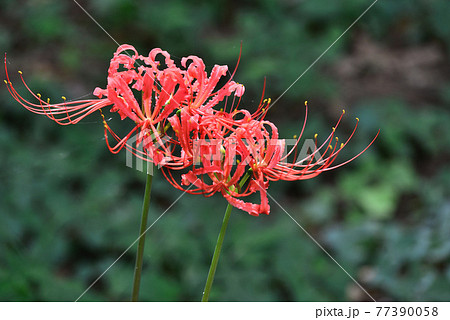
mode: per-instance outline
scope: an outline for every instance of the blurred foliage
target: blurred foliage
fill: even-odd
[[[445,0],[389,0],[380,1],[287,92],[268,115],[287,138],[298,132],[303,114],[303,100],[309,99],[312,108],[305,137],[326,135],[339,114],[338,102],[346,104],[348,112],[339,134],[345,137],[352,128],[352,115],[361,118],[357,134],[346,150],[346,157],[359,152],[381,127],[380,137],[364,155],[350,165],[308,181],[293,183],[273,183],[269,192],[332,256],[378,300],[426,301],[450,299],[450,172],[448,168],[450,137],[450,81],[448,75],[450,43],[449,2]],[[34,116],[13,102],[6,89],[0,91],[1,104],[0,119],[0,301],[73,301],[136,239],[145,175],[125,166],[125,154],[111,155],[105,147],[100,116],[92,115],[77,126],[61,127],[43,117]],[[236,65],[242,41],[243,51],[236,79],[247,86],[242,104],[249,109],[257,106],[266,77],[266,96],[276,98],[370,5],[371,1],[225,1],[162,1],[99,0],[79,2],[117,42],[134,44],[143,54],[156,46],[169,51],[177,60],[192,53],[202,56],[210,69],[214,63]],[[333,261],[272,201],[271,216],[254,218],[234,209],[211,296],[213,301],[340,301],[369,299]],[[89,95],[96,86],[105,87],[108,62],[117,45],[73,2],[48,0],[3,0],[0,16],[0,47],[8,53],[7,62],[12,74],[21,68],[31,88],[57,101],[61,95],[74,98]],[[221,197],[203,198],[185,194],[148,233],[141,300],[160,301],[199,301],[226,203]],[[135,247],[131,248],[81,300],[86,301],[124,301],[130,296]],[[151,223],[180,196],[158,173],[152,196]],[[403,52],[415,54],[419,48],[430,48],[437,62],[423,65],[400,58],[389,65],[389,59]],[[359,65],[354,77],[339,69],[349,60],[352,66],[373,54],[374,62]],[[406,75],[419,64],[418,79],[430,72],[432,81],[421,86]],[[376,52],[358,51],[362,36],[371,40]],[[404,74],[414,84],[396,78],[396,73]],[[118,126],[128,127],[111,114]],[[406,62],[404,69],[390,67]]]

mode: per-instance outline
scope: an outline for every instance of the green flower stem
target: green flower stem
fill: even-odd
[[[153,175],[147,173],[147,177],[145,191],[141,220],[140,230],[139,237],[138,248],[136,256],[136,260],[133,285],[132,297],[131,301],[138,301],[142,269],[143,261],[143,257],[145,241],[145,234],[147,227],[148,214],[149,210],[151,194]],[[148,165],[152,165],[149,162]]]
[[[228,203],[224,217],[222,225],[217,241],[215,249],[209,271],[205,288],[203,293],[202,302],[208,302],[210,292],[214,278],[219,258],[227,227],[230,216],[231,215],[232,205]],[[242,179],[239,184],[241,188],[242,188],[251,175],[251,170],[249,170]]]
[[[214,278],[215,273],[217,266],[221,250],[225,235],[229,219],[231,215],[232,205],[228,204],[225,214],[220,232],[217,241],[215,249],[210,267],[206,283],[205,288],[203,293],[202,302],[208,302],[210,292]]]

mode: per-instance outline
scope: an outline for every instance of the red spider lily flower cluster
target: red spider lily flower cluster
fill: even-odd
[[[167,179],[174,187],[189,193],[210,196],[218,192],[232,205],[253,215],[270,214],[267,192],[270,181],[283,180],[293,181],[313,178],[323,172],[337,168],[353,160],[366,151],[376,138],[356,156],[339,164],[334,164],[335,159],[353,136],[358,124],[358,118],[352,133],[346,141],[340,144],[334,132],[341,121],[344,111],[328,137],[319,145],[315,136],[313,150],[305,157],[298,159],[297,155],[300,142],[307,120],[307,102],[304,123],[300,134],[289,150],[285,139],[279,139],[277,127],[265,118],[271,99],[262,99],[255,113],[237,107],[245,90],[244,86],[232,80],[235,70],[226,83],[218,88],[219,81],[228,74],[228,66],[215,65],[208,77],[203,60],[195,56],[189,56],[181,59],[181,67],[177,66],[166,51],[154,49],[146,56],[139,55],[135,48],[129,45],[121,45],[112,58],[108,72],[106,89],[96,88],[94,92],[96,99],[68,101],[63,97],[63,103],[52,103],[30,89],[19,72],[21,80],[35,101],[28,101],[16,91],[9,77],[5,58],[6,84],[12,97],[31,112],[45,115],[61,125],[74,124],[98,110],[102,115],[107,145],[110,152],[117,153],[124,148],[138,157],[159,166]],[[128,118],[134,122],[133,128],[125,137],[118,137],[105,120],[101,110],[109,106],[111,112],[117,112],[122,120]],[[260,203],[247,202],[242,199],[259,192]],[[111,135],[115,141],[113,145],[108,141]],[[176,174],[180,170],[184,170],[183,174]],[[135,147],[129,141],[136,141]]]

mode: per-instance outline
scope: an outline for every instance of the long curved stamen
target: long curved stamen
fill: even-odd
[[[364,153],[375,141],[379,135],[380,134],[380,130],[379,129],[377,133],[375,136],[369,144],[360,152],[356,155],[350,159],[346,161],[335,166],[324,169],[323,171],[327,171],[335,169],[347,164],[352,161],[354,160]]]
[[[279,160],[282,161],[288,158],[290,154],[292,154],[293,151],[297,149],[299,142],[304,132],[306,126],[308,111],[308,104],[306,100],[305,103],[305,115],[301,132],[298,137],[296,142],[289,152],[283,157]],[[295,155],[294,160],[296,157]]]
[[[28,110],[36,114],[44,115],[61,125],[75,124],[90,114],[98,110],[112,104],[106,99],[93,99],[89,100],[67,101],[65,97],[63,97],[64,102],[62,103],[50,104],[50,100],[44,101],[39,93],[36,93],[31,90],[24,79],[21,71],[19,71],[20,77],[23,84],[30,94],[36,99],[38,103],[30,102],[19,94],[13,85],[10,79],[7,67],[6,58],[5,54],[5,71],[7,80],[4,81],[11,96],[20,104]],[[59,118],[54,117],[57,115],[66,115]]]

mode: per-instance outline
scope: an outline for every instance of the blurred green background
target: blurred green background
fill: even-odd
[[[311,110],[305,138],[327,135],[345,106],[347,113],[339,133],[342,139],[351,131],[356,117],[362,119],[356,136],[339,158],[343,161],[360,151],[381,128],[381,134],[371,149],[353,163],[308,181],[272,184],[269,191],[288,212],[329,251],[342,266],[378,301],[450,301],[450,172],[448,166],[450,158],[450,2],[446,0],[384,0],[377,3],[320,61],[297,82],[269,112],[268,119],[278,124],[283,138],[298,134],[304,114],[303,100],[308,100]],[[76,126],[62,127],[46,118],[32,114],[13,101],[4,86],[0,91],[0,301],[74,301],[137,237],[145,175],[125,166],[125,153],[110,155],[105,144],[100,116],[95,113]],[[359,16],[373,1],[351,0],[179,1],[79,0],[80,4],[120,43],[133,44],[143,55],[156,46],[169,51],[176,60],[193,53],[202,57],[210,70],[215,63],[235,66],[242,40],[242,60],[235,78],[247,87],[241,106],[253,110],[258,104],[266,76],[266,97],[276,98]],[[210,300],[214,301],[363,301],[370,300],[332,260],[271,200],[271,216],[252,217],[235,209],[232,215]],[[70,99],[89,97],[96,86],[105,87],[108,64],[117,46],[73,1],[39,0],[2,0],[0,19],[0,49],[6,53],[12,80],[23,93],[16,71],[21,69],[30,87],[58,102],[62,94]],[[199,301],[226,204],[221,196],[206,198],[185,194],[148,232],[141,297],[144,301]],[[131,248],[81,300],[86,301],[128,301],[130,294],[136,247]],[[152,197],[150,224],[180,196],[157,172]],[[111,114],[113,127],[132,125]]]

